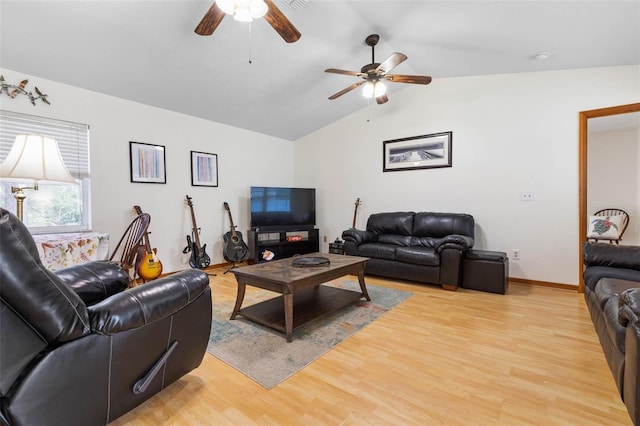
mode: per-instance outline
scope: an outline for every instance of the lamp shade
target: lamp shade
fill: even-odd
[[[0,166],[0,177],[6,178],[27,179],[31,179],[39,181],[47,181],[77,183],[64,164],[56,140],[39,134],[21,134],[16,136],[14,143],[9,153],[4,161]]]

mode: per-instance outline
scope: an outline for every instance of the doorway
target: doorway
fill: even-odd
[[[578,234],[579,236],[579,283],[578,290],[580,293],[584,292],[584,283],[582,275],[583,263],[583,256],[582,243],[586,241],[587,225],[587,174],[588,130],[588,120],[594,118],[640,112],[640,103],[630,104],[580,112],[579,115],[579,183],[579,218],[578,222],[579,230]]]

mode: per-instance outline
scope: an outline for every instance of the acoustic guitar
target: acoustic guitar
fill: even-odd
[[[355,203],[355,207],[354,211],[352,228],[355,229],[356,227],[356,220],[358,207],[361,203],[360,198],[358,197]]]
[[[187,235],[187,247],[182,251],[185,253],[192,252],[189,260],[189,264],[192,268],[203,269],[209,266],[211,261],[210,257],[206,252],[206,244],[201,246],[199,236],[200,230],[197,225],[192,200],[187,194],[186,198],[186,202],[190,209],[193,228],[192,229],[192,240],[191,236]]]
[[[140,277],[145,281],[153,280],[159,277],[162,273],[163,266],[157,256],[157,248],[152,249],[149,238],[149,232],[145,232],[142,245],[138,248],[137,263],[136,269]],[[134,209],[138,215],[142,214],[142,209],[136,205]]]
[[[250,255],[248,247],[244,241],[241,232],[236,231],[231,212],[228,203],[224,201],[224,209],[228,212],[230,223],[230,230],[223,235],[224,243],[223,255],[226,261],[234,263],[246,260]]]

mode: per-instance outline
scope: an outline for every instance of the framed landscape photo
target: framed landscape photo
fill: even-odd
[[[166,184],[166,165],[165,148],[164,146],[130,141],[130,164],[131,182],[146,183],[153,183]]]
[[[452,167],[452,132],[438,133],[399,139],[389,140],[383,142],[383,172],[448,167]]]
[[[218,169],[217,154],[205,153],[203,152],[191,151],[191,182],[192,186],[201,186],[218,187]]]

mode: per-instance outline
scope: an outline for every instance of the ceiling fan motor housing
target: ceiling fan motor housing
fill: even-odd
[[[362,73],[370,74],[376,74],[376,68],[381,64],[379,63],[371,63],[362,67],[361,70]]]
[[[378,42],[380,37],[378,34],[372,34],[368,36],[367,36],[365,40],[365,43],[369,46],[373,46],[377,45]]]

